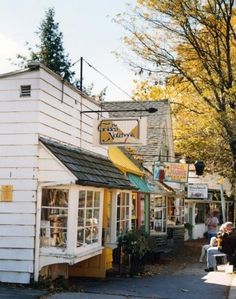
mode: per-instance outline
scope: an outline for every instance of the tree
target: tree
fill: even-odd
[[[36,60],[41,62],[56,73],[62,76],[66,80],[70,82],[73,78],[75,73],[71,69],[71,63],[68,57],[68,54],[66,54],[63,45],[63,34],[59,30],[59,23],[54,21],[55,12],[53,8],[49,8],[46,12],[45,19],[41,23],[38,34],[40,39],[40,44],[36,47],[40,50],[37,52],[32,52],[31,56],[32,60]]]
[[[132,14],[126,14],[124,18],[120,16],[118,20],[130,34],[125,39],[126,45],[131,49],[134,56],[129,59],[130,66],[141,74],[146,73],[157,81],[162,80],[166,86],[172,86],[182,94],[173,99],[189,109],[197,107],[197,122],[202,121],[210,123],[206,128],[202,125],[204,133],[209,129],[209,138],[213,134],[220,142],[223,140],[224,155],[229,154],[226,159],[230,166],[232,175],[236,176],[236,86],[235,82],[236,70],[236,41],[234,0],[174,0],[170,1],[166,0],[137,0],[137,6]],[[214,161],[217,163],[218,154]]]
[[[72,84],[77,88],[80,88],[80,80],[75,77],[75,72],[71,70],[73,64],[71,64],[68,54],[65,54],[63,43],[63,34],[59,30],[59,23],[55,21],[55,12],[54,8],[50,8],[45,12],[45,17],[42,21],[39,27],[39,31],[37,33],[41,42],[35,46],[36,50],[35,50],[27,44],[29,53],[29,57],[26,57],[19,54],[17,55],[18,61],[17,65],[21,67],[27,67],[28,63],[32,61],[37,61],[42,63],[50,69]],[[92,89],[93,91],[94,84],[92,83],[88,86],[82,86],[82,92],[88,96],[93,96]],[[99,100],[102,100],[105,96],[106,87],[103,89],[98,96]]]
[[[39,27],[39,31],[35,33],[39,36],[40,43],[35,45],[35,51],[27,42],[26,44],[28,47],[29,55],[28,57],[18,54],[17,57],[18,61],[16,64],[21,67],[27,67],[28,63],[32,61],[37,61],[43,64],[56,73],[61,76],[66,80],[71,83],[76,80],[74,77],[75,73],[71,69],[72,65],[69,58],[69,54],[65,54],[63,43],[63,34],[59,30],[59,23],[54,20],[55,12],[54,8],[49,8],[45,14],[45,19],[43,19]]]

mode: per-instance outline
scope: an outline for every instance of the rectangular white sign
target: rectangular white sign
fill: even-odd
[[[203,199],[207,199],[208,197],[208,185],[206,184],[188,184],[187,192],[187,196],[188,198]]]

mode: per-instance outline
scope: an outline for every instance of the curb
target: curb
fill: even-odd
[[[234,274],[231,281],[230,286],[229,293],[227,299],[236,299],[236,274]]]

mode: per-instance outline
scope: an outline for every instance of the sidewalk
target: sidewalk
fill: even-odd
[[[230,286],[229,294],[227,299],[236,299],[236,274],[233,274],[233,275]]]

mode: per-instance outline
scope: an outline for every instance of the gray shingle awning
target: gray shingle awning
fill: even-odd
[[[76,183],[80,185],[86,185],[91,186],[112,188],[123,189],[137,189],[130,182],[126,176],[118,169],[117,169],[109,159],[103,156],[74,147],[67,145],[62,144],[58,142],[47,139],[41,137],[39,139],[54,156],[63,164],[77,179]]]

